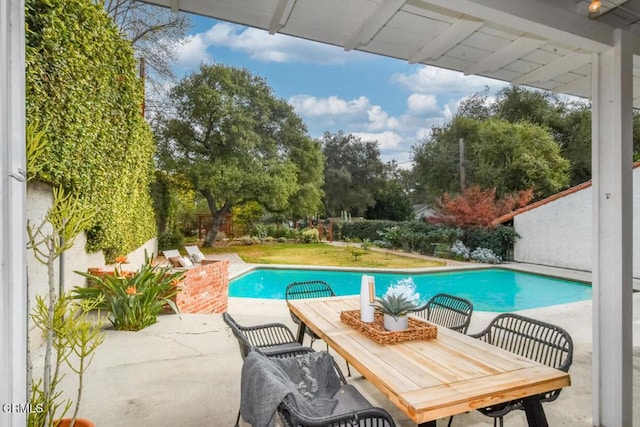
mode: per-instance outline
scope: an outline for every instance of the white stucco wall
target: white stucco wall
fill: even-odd
[[[515,230],[521,237],[516,240],[514,251],[514,261],[574,269],[586,271],[591,271],[592,261],[592,186],[576,192],[515,216],[514,221]],[[633,172],[634,203],[633,228],[633,277],[640,277],[640,168],[636,167]]]
[[[98,252],[89,254],[85,252],[86,237],[84,233],[77,237],[74,246],[64,253],[64,285],[67,292],[77,286],[83,286],[86,280],[73,271],[86,271],[90,267],[106,267],[103,252]],[[27,189],[27,205],[26,210],[27,220],[34,228],[41,224],[53,202],[53,196],[50,186],[42,183],[29,183]],[[36,260],[31,249],[27,254],[29,301],[29,307],[33,307],[37,295],[46,296],[48,292],[47,270],[45,265]],[[125,270],[137,270],[144,261],[145,249],[149,255],[157,254],[157,238],[153,238],[127,256],[129,263],[125,266]],[[33,346],[39,342],[38,334],[30,323],[30,336]],[[59,272],[60,258],[56,263],[56,289],[59,282]]]

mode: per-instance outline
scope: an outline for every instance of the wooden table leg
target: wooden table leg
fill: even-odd
[[[523,404],[527,419],[528,425],[531,427],[548,427],[548,423],[540,400],[540,396],[531,396],[523,399]]]

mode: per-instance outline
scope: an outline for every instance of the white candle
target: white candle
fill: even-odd
[[[373,322],[374,318],[374,308],[373,304],[375,296],[375,280],[373,276],[363,275],[361,279],[360,305],[361,309],[361,320],[368,323]]]

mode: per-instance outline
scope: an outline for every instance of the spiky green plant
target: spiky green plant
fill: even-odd
[[[76,273],[86,277],[94,284],[86,288],[75,287],[74,291],[76,298],[87,299],[103,298],[100,308],[108,310],[110,314],[109,319],[116,330],[137,331],[156,323],[158,314],[165,306],[169,306],[174,312],[180,313],[172,298],[179,292],[178,283],[184,278],[184,271],[171,272],[171,268],[155,266],[151,265],[151,257],[145,256],[145,262],[135,274],[125,274],[116,268],[113,275],[97,275],[76,271]]]
[[[396,320],[400,317],[417,310],[419,308],[414,299],[403,295],[387,294],[382,297],[376,297],[373,304],[383,313],[391,316]]]

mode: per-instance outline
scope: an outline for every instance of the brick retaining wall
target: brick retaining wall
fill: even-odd
[[[185,279],[179,283],[181,290],[176,297],[176,303],[181,313],[221,313],[226,311],[228,306],[229,264],[229,260],[214,261],[210,260],[202,265],[197,265],[186,270]]]

